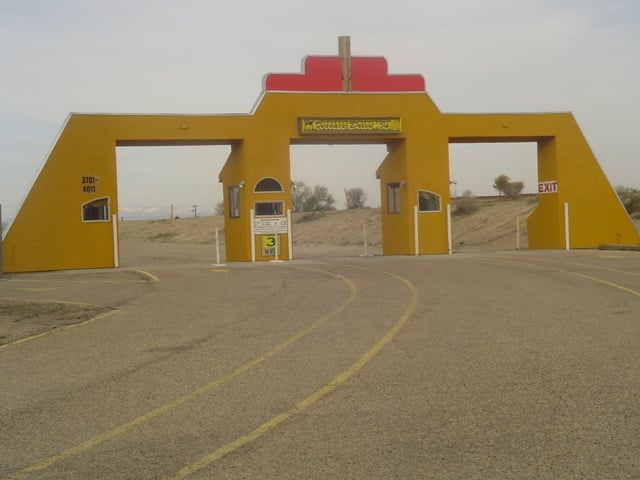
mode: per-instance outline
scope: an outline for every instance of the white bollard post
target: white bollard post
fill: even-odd
[[[216,262],[213,266],[224,266],[224,264],[220,263],[220,258],[219,237],[219,230],[217,226],[215,229],[215,235],[216,255]]]
[[[117,213],[112,216],[112,225],[113,247],[113,252],[114,264],[115,268],[119,268],[119,253],[118,222]]]
[[[289,260],[293,260],[293,245],[292,230],[291,213],[291,209],[287,209],[287,226],[288,244]]]
[[[419,239],[418,218],[418,205],[414,206],[414,252],[415,256],[419,256]]]
[[[367,244],[366,227],[366,223],[363,219],[362,225],[363,229],[363,245],[364,249],[363,249],[365,257],[367,254]]]
[[[362,226],[363,228],[363,252],[360,256],[362,257],[367,256],[373,256],[373,254],[368,253],[368,244],[366,228],[366,220],[363,220]]]
[[[283,262],[283,261],[279,259],[279,254],[278,252],[280,245],[279,233],[274,233],[275,241],[275,259],[270,261],[273,263],[279,263]]]
[[[451,205],[447,203],[447,224],[448,246],[448,254],[452,256],[452,236],[451,215]]]
[[[215,231],[215,236],[216,256],[216,264],[220,264],[220,262],[219,241],[218,229],[216,226]]]
[[[255,263],[256,259],[255,248],[255,242],[254,219],[254,209],[250,209],[250,241],[251,255],[251,259],[252,263]]]

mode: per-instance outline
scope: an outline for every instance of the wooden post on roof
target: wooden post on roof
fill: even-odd
[[[352,90],[351,85],[351,63],[350,40],[350,36],[339,36],[339,56],[341,57],[342,73],[342,90],[346,92],[350,92]]]

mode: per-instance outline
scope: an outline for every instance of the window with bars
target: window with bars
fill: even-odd
[[[255,202],[254,206],[255,216],[282,216],[284,211],[282,201],[274,201],[272,202]]]
[[[230,186],[228,189],[228,198],[229,218],[236,218],[240,217],[239,202],[239,195],[240,187],[236,185],[237,186]]]
[[[392,214],[396,214],[400,213],[400,182],[387,183],[387,213]]]

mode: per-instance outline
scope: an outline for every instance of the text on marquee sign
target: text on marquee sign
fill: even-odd
[[[385,117],[383,118],[299,118],[299,131],[300,135],[327,134],[397,134],[402,132],[402,120],[398,117]]]
[[[288,222],[286,217],[255,217],[254,220],[254,234],[283,234],[288,233]]]

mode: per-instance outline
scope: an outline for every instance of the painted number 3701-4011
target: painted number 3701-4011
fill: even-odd
[[[96,193],[96,183],[98,182],[98,178],[94,176],[81,176],[81,191],[84,193]]]

